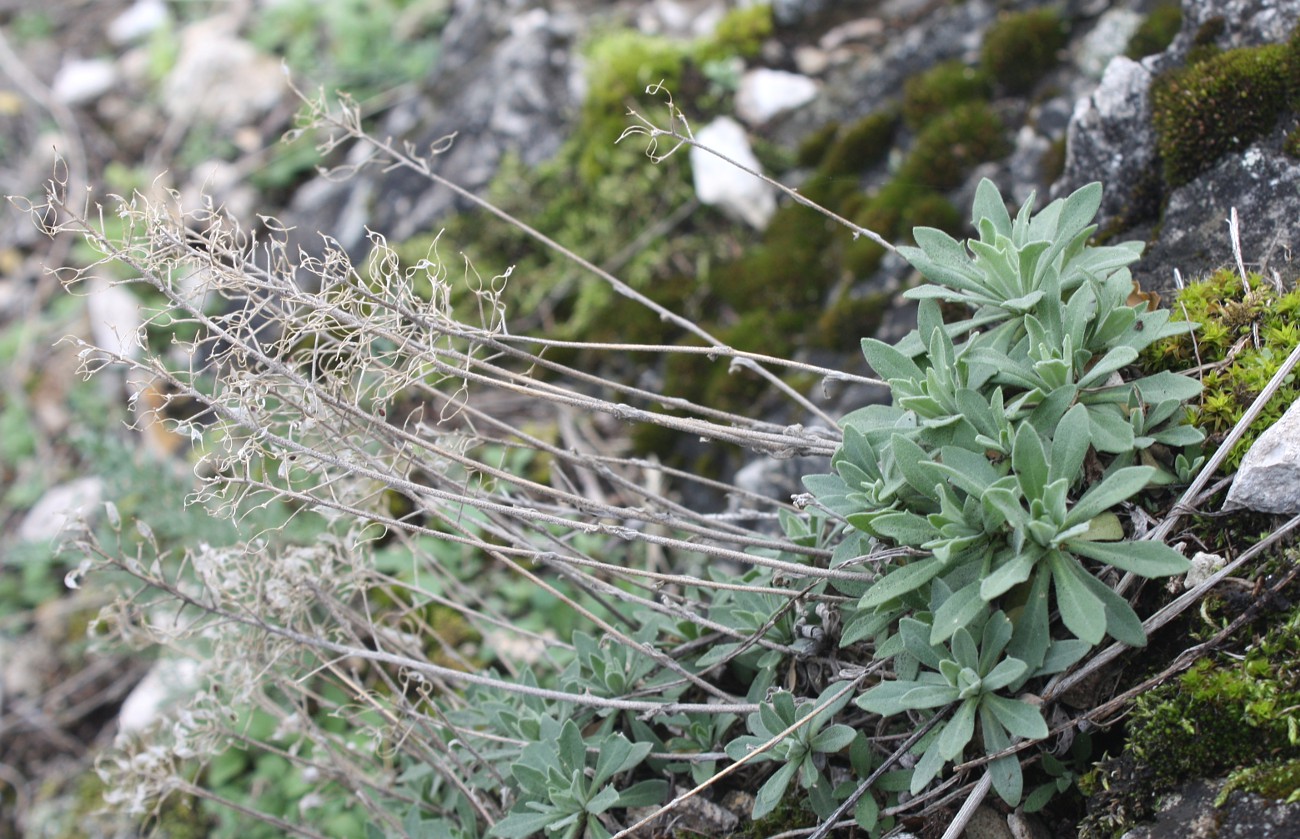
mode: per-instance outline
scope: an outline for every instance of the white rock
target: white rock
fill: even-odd
[[[689,152],[696,193],[702,203],[715,206],[760,230],[767,225],[776,209],[774,188],[715,154],[693,146]],[[754,171],[761,171],[761,167],[751,148],[743,128],[734,120],[724,115],[695,133],[698,142],[733,162]]]
[[[287,89],[280,62],[259,52],[252,44],[228,33],[228,24],[215,18],[190,25],[181,33],[179,57],[164,86],[164,108],[170,116],[185,119],[205,119],[226,127],[245,125],[275,105]]]
[[[1184,579],[1184,588],[1188,590],[1194,589],[1225,566],[1226,560],[1222,555],[1197,551],[1190,561],[1191,565]]]
[[[800,74],[764,68],[758,68],[745,73],[742,77],[735,98],[736,113],[741,119],[753,126],[760,125],[780,114],[797,108],[814,99],[818,90],[818,84],[812,79]]]
[[[96,477],[85,477],[56,486],[47,491],[26,515],[18,530],[17,536],[20,540],[36,542],[52,540],[57,537],[71,521],[80,516],[89,516],[99,504],[103,495],[103,481]]]
[[[1093,30],[1083,39],[1077,51],[1075,65],[1087,76],[1094,79],[1100,79],[1111,60],[1123,53],[1129,41],[1143,20],[1143,16],[1130,9],[1112,9],[1101,16]]]
[[[819,76],[829,67],[830,59],[826,52],[814,46],[804,45],[794,48],[794,62],[800,73],[809,76]]]
[[[87,300],[87,307],[93,341],[100,348],[120,356],[133,359],[138,357],[141,351],[140,332],[143,322],[140,312],[141,306],[136,296],[123,287],[110,284],[107,280],[97,278],[92,282]]]
[[[1259,436],[1245,456],[1228,492],[1225,509],[1247,508],[1261,512],[1291,515],[1300,513],[1300,401],[1298,401],[1272,426]]]
[[[57,100],[67,105],[74,106],[86,104],[98,98],[109,91],[117,83],[118,75],[113,62],[102,59],[69,59],[61,65],[53,80],[52,93]]]
[[[119,710],[118,723],[120,732],[129,733],[142,731],[150,727],[171,706],[190,697],[199,686],[199,668],[196,662],[186,659],[164,659],[155,663],[144,677],[129,694]]]
[[[141,41],[170,22],[170,14],[166,5],[162,0],[138,0],[129,8],[120,14],[108,24],[107,34],[111,43],[121,46]]]

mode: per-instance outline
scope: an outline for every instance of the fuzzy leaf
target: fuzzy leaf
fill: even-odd
[[[938,739],[939,756],[945,761],[952,760],[959,756],[974,735],[974,724],[979,698],[973,697],[961,703],[944,728]]]
[[[847,747],[853,740],[857,733],[855,729],[843,724],[835,724],[820,732],[812,738],[810,745],[813,751],[824,753],[836,753]]]
[[[933,645],[938,645],[949,639],[958,630],[971,624],[988,607],[981,595],[981,582],[976,580],[955,592],[935,609],[929,641]]]
[[[1058,607],[1067,629],[1077,637],[1093,645],[1100,643],[1106,632],[1106,611],[1104,605],[1082,578],[1090,576],[1073,560],[1055,551],[1048,555]]]
[[[1012,588],[1028,579],[1036,564],[1043,555],[1043,550],[1036,546],[1026,545],[1023,550],[1000,566],[980,582],[980,595],[984,601],[990,602]]]
[[[873,585],[863,597],[858,607],[864,609],[884,604],[919,588],[927,583],[943,569],[942,563],[933,557],[917,561],[913,561],[893,571]]]
[[[1068,513],[1064,523],[1066,528],[1085,523],[1142,490],[1149,482],[1155,471],[1153,467],[1137,466],[1123,468],[1116,470],[1086,492]]]
[[[1127,572],[1149,578],[1163,577],[1184,573],[1190,568],[1190,562],[1174,549],[1162,543],[1147,540],[1115,543],[1102,543],[1071,540],[1068,546],[1073,553],[1106,563]]]
[[[783,765],[761,786],[756,795],[752,814],[752,818],[756,821],[771,813],[780,803],[790,783],[793,779],[799,767],[798,762],[791,762]]]
[[[873,338],[866,338],[861,341],[862,351],[867,361],[879,376],[887,381],[900,380],[920,380],[924,378],[924,374],[914,361],[901,353],[892,346]]]
[[[1025,739],[1042,739],[1048,736],[1049,730],[1039,710],[1027,703],[992,694],[984,695],[983,701],[1004,728],[1013,735]]]
[[[994,789],[1003,800],[1011,806],[1017,806],[1023,792],[1023,781],[1018,755],[1010,755],[990,762],[987,770],[991,776]],[[980,707],[981,727],[986,754],[996,754],[1011,745],[1011,740],[986,703],[982,703]]]

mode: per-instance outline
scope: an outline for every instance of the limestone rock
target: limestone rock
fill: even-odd
[[[1228,492],[1225,508],[1231,509],[1243,507],[1262,512],[1289,515],[1300,514],[1300,402],[1297,402],[1272,426],[1259,437],[1246,454]]]
[[[80,517],[89,518],[99,505],[104,493],[103,480],[97,477],[85,477],[55,486],[47,491],[26,515],[16,534],[20,541],[37,542],[47,541],[57,538],[70,523]]]
[[[744,121],[752,126],[760,125],[781,114],[795,109],[811,101],[817,94],[818,86],[814,80],[801,74],[764,68],[758,68],[743,74],[736,95],[736,114]]]
[[[190,120],[207,120],[223,127],[236,127],[247,124],[273,107],[287,90],[287,84],[279,61],[261,53],[249,42],[230,34],[228,22],[217,18],[192,23],[181,32],[177,63],[164,84],[164,109],[170,116]]]
[[[700,144],[718,152],[714,154],[697,147],[691,147],[690,156],[696,194],[702,203],[715,206],[759,230],[764,229],[777,207],[773,188],[719,155],[750,170],[761,171],[761,166],[751,148],[744,130],[739,123],[728,117],[720,117],[696,132],[695,137]]]
[[[1154,74],[1144,65],[1124,57],[1117,57],[1107,66],[1099,86],[1091,96],[1078,101],[1067,130],[1068,150],[1065,171],[1052,188],[1053,197],[1064,196],[1093,181],[1102,180],[1105,190],[1097,222],[1103,229],[1114,219],[1126,214],[1137,198],[1137,192],[1150,177],[1156,160],[1155,133],[1152,127],[1148,89]]]
[[[113,62],[103,59],[69,59],[61,65],[53,81],[52,92],[55,99],[64,104],[74,106],[88,104],[109,91],[117,82],[118,74]]]

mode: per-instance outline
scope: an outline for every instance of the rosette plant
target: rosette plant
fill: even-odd
[[[876,658],[894,657],[897,681],[881,683],[864,694],[859,705],[880,714],[896,714],[958,703],[954,716],[923,741],[911,787],[918,792],[967,747],[977,716],[989,754],[1005,748],[1012,739],[1046,736],[1038,712],[1012,698],[1028,680],[1070,666],[1107,635],[1137,647],[1147,642],[1139,617],[1106,578],[1111,569],[1153,579],[1186,571],[1188,560],[1161,542],[1127,539],[1121,508],[1186,470],[1187,453],[1175,467],[1158,460],[1151,447],[1194,446],[1203,436],[1185,423],[1179,406],[1200,391],[1197,381],[1171,373],[1128,375],[1141,348],[1191,327],[1130,298],[1134,284],[1126,266],[1140,255],[1140,243],[1096,248],[1088,244],[1102,189],[1093,183],[1033,214],[1033,195],[1012,219],[995,187],[985,179],[976,192],[973,222],[980,238],[961,243],[939,230],[917,228],[917,247],[898,249],[930,282],[905,292],[919,302],[918,329],[893,346],[871,338],[862,342],[865,357],[890,388],[893,404],[868,406],[843,418],[844,442],[832,460],[833,473],[804,478],[817,506],[845,522],[847,536],[910,550],[892,551],[846,621],[842,644],[872,639]],[[1001,757],[994,768],[995,789],[1011,804],[1020,798],[1019,764]]]

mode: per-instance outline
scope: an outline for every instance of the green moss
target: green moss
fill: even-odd
[[[827,308],[818,319],[813,336],[810,343],[826,349],[846,352],[858,348],[863,337],[873,335],[881,322],[890,300],[889,294],[880,293],[859,297],[845,297]]]
[[[1281,762],[1271,762],[1256,766],[1243,768],[1231,774],[1216,800],[1216,806],[1222,806],[1233,792],[1253,793],[1268,798],[1293,803],[1300,800],[1300,758]]]
[[[840,130],[840,122],[830,122],[807,135],[800,143],[797,153],[797,161],[800,166],[811,168],[817,166],[826,155]]]
[[[758,55],[764,41],[772,35],[774,23],[770,4],[761,3],[750,6],[732,9],[720,20],[711,37],[697,44],[694,51],[694,59],[700,63],[735,57],[751,58]]]
[[[942,195],[935,193],[924,193],[919,195],[904,208],[900,221],[902,232],[910,238],[915,227],[928,227],[940,229],[954,236],[961,231],[964,222],[962,215],[952,203]]]
[[[1152,9],[1131,38],[1126,50],[1126,55],[1135,60],[1164,51],[1178,34],[1182,23],[1181,5],[1177,2],[1163,2]]]
[[[1187,320],[1201,325],[1196,333],[1169,338],[1155,344],[1144,354],[1144,364],[1154,370],[1182,370],[1195,366],[1210,366],[1202,377],[1203,395],[1190,409],[1190,420],[1207,433],[1207,446],[1217,445],[1230,431],[1300,339],[1300,288],[1279,294],[1269,280],[1257,274],[1249,275],[1251,292],[1245,292],[1240,278],[1232,269],[1219,270],[1202,282],[1192,283],[1180,292],[1172,307],[1174,320]],[[1226,466],[1235,468],[1261,431],[1276,421],[1291,403],[1300,398],[1300,385],[1292,375],[1265,408],[1259,419],[1230,453]]]
[[[829,146],[818,168],[820,174],[829,176],[857,174],[883,159],[891,149],[898,122],[897,115],[887,110],[870,114],[854,123],[842,131]]]
[[[1067,31],[1060,15],[1052,9],[1037,9],[1018,13],[1005,13],[988,29],[981,50],[981,62],[985,72],[1011,93],[1020,94],[1029,92],[1045,74],[1059,63],[1059,51],[1066,45]]]
[[[1283,149],[1285,153],[1294,158],[1300,159],[1300,126],[1297,126],[1288,133],[1284,142]]]
[[[985,102],[976,101],[961,105],[929,123],[920,133],[910,153],[898,173],[901,180],[940,191],[955,190],[977,164],[1002,157],[1010,151],[1010,145],[1005,137],[1002,122]]]
[[[1161,76],[1152,85],[1152,115],[1157,134],[1157,148],[1163,160],[1165,178],[1171,186],[1183,185],[1210,167],[1226,153],[1244,148],[1274,127],[1288,100],[1286,77],[1287,45],[1269,45],[1261,47],[1231,50],[1199,63]]]
[[[1080,837],[1114,836],[1151,814],[1161,793],[1191,779],[1214,777],[1231,770],[1229,789],[1241,789],[1281,798],[1291,798],[1298,788],[1300,716],[1300,609],[1286,615],[1274,616],[1243,650],[1206,657],[1177,679],[1140,695],[1126,723],[1127,742],[1121,754],[1098,764],[1080,785],[1090,797],[1088,817],[1080,828]],[[1283,561],[1294,562],[1297,557],[1293,550]]]
[[[908,79],[904,86],[902,112],[906,125],[917,131],[935,117],[962,103],[978,99],[986,99],[991,93],[990,77],[983,71],[958,61],[949,61],[938,64],[922,74]]]
[[[1067,138],[1063,136],[1053,141],[1041,159],[1039,165],[1040,177],[1044,183],[1053,183],[1063,174],[1067,158]]]

